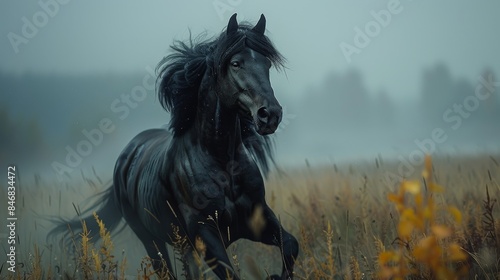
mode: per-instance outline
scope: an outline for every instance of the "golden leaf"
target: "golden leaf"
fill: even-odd
[[[428,206],[426,206],[423,210],[423,217],[427,219],[432,219],[434,217],[434,213],[432,208]]]
[[[398,226],[398,233],[400,238],[404,239],[408,239],[410,236],[414,228],[413,223],[407,220],[401,220]]]
[[[426,171],[428,170],[423,170],[422,173],[422,177],[426,179],[427,181],[430,176],[430,174]]]
[[[386,252],[381,252],[379,255],[379,263],[382,265],[387,263],[391,261],[392,260],[395,253],[391,251],[384,251]]]
[[[419,241],[418,246],[426,250],[428,250],[433,247],[436,243],[436,239],[434,237],[430,236],[423,238]]]
[[[460,224],[462,221],[462,215],[460,211],[455,207],[453,206],[449,206],[448,209],[449,212],[453,217],[456,223]]]
[[[428,179],[431,178],[432,170],[432,160],[430,155],[426,155],[425,158],[425,163],[424,178]]]
[[[415,224],[416,223],[418,219],[416,215],[415,214],[414,210],[412,208],[408,208],[404,210],[401,215],[401,220],[403,220],[411,222],[413,224]]]
[[[448,250],[449,256],[449,260],[454,261],[465,261],[467,258],[467,256],[464,251],[458,244],[454,243],[452,244],[450,244]]]
[[[397,203],[402,203],[403,197],[399,195],[393,193],[389,193],[387,197],[389,201],[393,202],[399,204]]]
[[[431,229],[434,235],[439,239],[447,238],[448,237],[452,234],[452,230],[449,228],[445,226],[441,225],[435,225],[431,227]]]
[[[423,201],[423,196],[420,192],[419,194],[415,195],[415,202],[417,207],[420,208],[422,207],[424,200]]]
[[[433,182],[429,183],[429,190],[432,192],[439,193],[443,193],[444,191],[444,187],[441,186],[435,183],[431,183]]]
[[[402,188],[407,192],[415,195],[419,193],[420,193],[420,183],[417,181],[406,181],[402,183]]]
[[[417,261],[428,261],[429,256],[432,255],[432,251],[433,247],[435,247],[436,243],[436,239],[434,237],[431,236],[421,239],[413,251],[413,255]]]
[[[427,258],[427,249],[423,248],[419,246],[416,246],[413,251],[413,255],[415,258],[415,259],[419,261],[424,260]]]
[[[387,197],[389,201],[393,202],[396,206],[397,210],[400,212],[405,208],[404,205],[404,196],[402,195],[391,193],[389,193]]]

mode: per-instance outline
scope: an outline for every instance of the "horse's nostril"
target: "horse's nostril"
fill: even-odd
[[[266,107],[262,107],[257,111],[257,115],[260,121],[265,122],[267,122],[270,114]]]

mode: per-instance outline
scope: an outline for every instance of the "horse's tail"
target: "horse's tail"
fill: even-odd
[[[100,238],[99,231],[99,226],[93,214],[95,212],[99,218],[104,224],[107,231],[111,232],[116,230],[120,224],[122,215],[115,197],[113,185],[104,191],[96,195],[98,198],[94,204],[84,211],[80,213],[75,207],[78,216],[70,220],[59,218],[52,220],[56,225],[47,235],[47,240],[49,244],[53,243],[55,241],[61,245],[67,250],[72,251],[80,242],[81,236],[80,234],[83,230],[83,223],[85,222],[86,227],[92,242],[94,243]],[[120,231],[124,228],[125,224],[122,224],[118,231]]]

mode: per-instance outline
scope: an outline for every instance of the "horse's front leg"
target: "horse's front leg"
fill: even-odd
[[[239,209],[249,215],[255,215],[258,207],[262,207],[262,217],[265,222],[264,228],[260,230],[253,229],[248,220],[245,219],[240,221],[240,227],[248,230],[241,230],[242,237],[269,245],[277,246],[280,250],[282,257],[282,273],[281,277],[273,274],[272,279],[292,279],[294,264],[299,252],[299,245],[297,239],[282,227],[278,219],[272,210],[267,204],[265,200],[265,189],[264,182],[259,169],[253,161],[241,159],[240,169],[245,171],[239,173],[239,181],[241,184],[240,188],[244,190],[244,194],[240,197],[236,203]],[[246,216],[247,219],[251,216]]]
[[[217,192],[218,188],[213,188],[210,197],[199,195],[201,198],[196,200],[200,207],[197,209],[193,209],[192,213],[196,213],[190,221],[188,228],[193,241],[197,234],[205,243],[205,262],[213,271],[219,279],[239,279],[231,265],[231,263],[226,251],[227,246],[229,246],[229,239],[227,235],[227,228],[230,223],[230,218],[225,208],[225,195],[221,192]]]
[[[212,225],[202,225],[199,231],[199,235],[204,242],[206,247],[205,257],[205,261],[210,268],[211,266],[213,271],[219,279],[239,279],[231,265],[229,258],[226,251],[226,245],[221,238],[219,231],[211,226]]]
[[[263,217],[266,223],[265,226],[258,236],[255,235],[255,231],[251,229],[247,232],[251,235],[248,238],[255,241],[259,241],[265,244],[277,246],[281,252],[283,264],[281,279],[293,279],[293,267],[299,251],[299,245],[297,239],[283,228],[276,216],[269,206],[265,204],[257,207],[263,207]],[[280,277],[273,274],[272,279],[280,279]]]

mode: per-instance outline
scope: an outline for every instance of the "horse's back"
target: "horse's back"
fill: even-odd
[[[135,136],[127,145],[121,153],[117,160],[115,168],[115,178],[121,183],[120,177],[116,178],[116,176],[125,175],[130,179],[139,173],[141,167],[143,167],[149,163],[149,161],[165,153],[172,137],[171,133],[165,129],[150,129],[142,132]],[[122,178],[124,183],[128,183],[126,178]]]

